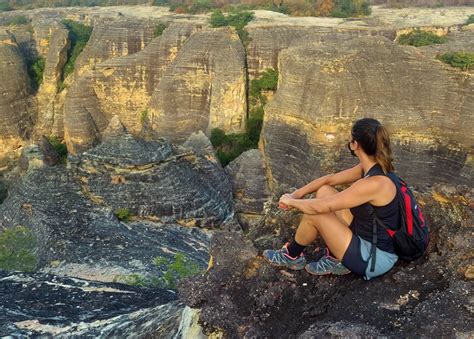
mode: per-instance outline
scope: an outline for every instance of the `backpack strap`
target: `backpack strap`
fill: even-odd
[[[376,260],[376,251],[377,247],[376,247],[378,239],[377,229],[377,225],[385,229],[387,229],[387,228],[383,223],[376,215],[374,209],[371,205],[367,203],[367,208],[370,216],[371,215],[373,219],[372,239],[371,246],[370,255],[369,259],[372,259],[370,268],[370,272],[374,272],[375,268]]]
[[[378,237],[377,230],[377,225],[381,225],[384,228],[386,228],[379,218],[376,216],[374,208],[367,202],[367,207],[369,215],[371,215],[373,220],[372,237],[371,247],[369,260],[371,260],[370,272],[374,272],[375,268],[376,260],[376,253]],[[381,166],[377,164],[372,167],[364,177],[368,177],[372,175],[385,175],[385,174],[380,167]],[[374,172],[373,174],[370,172]]]

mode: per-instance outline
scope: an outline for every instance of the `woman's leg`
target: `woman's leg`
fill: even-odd
[[[348,246],[352,237],[352,233],[348,227],[352,221],[353,217],[351,213],[348,209],[316,215],[308,215],[304,214],[296,233],[295,240],[298,244],[305,246],[309,245],[316,239],[318,235],[322,236],[332,253],[340,260]],[[323,198],[330,195],[336,194],[339,191],[329,186],[322,186],[316,193],[316,198]]]
[[[301,255],[305,247],[317,238],[321,234],[329,248],[337,258],[342,258],[353,234],[348,227],[352,221],[353,217],[349,210],[343,210],[324,214],[314,215],[308,215],[304,214],[296,233],[295,241],[285,245],[281,250],[264,250],[263,255],[272,265],[283,266],[297,270],[305,268],[306,263],[305,257]],[[323,186],[317,192],[316,197],[321,198],[328,195],[336,194],[337,190],[328,186]]]
[[[332,254],[339,260],[341,260],[348,247],[353,235],[351,230],[343,223],[339,219],[334,213],[323,213],[325,214],[311,215],[304,215],[295,238],[296,242],[302,245],[308,245],[315,240],[318,235],[322,237]],[[305,243],[300,243],[301,240]]]

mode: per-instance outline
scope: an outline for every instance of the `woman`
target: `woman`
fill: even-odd
[[[391,269],[398,259],[390,236],[385,229],[377,228],[377,239],[375,269],[371,271],[371,245],[373,233],[373,218],[370,213],[368,203],[372,206],[375,213],[384,224],[397,227],[399,223],[399,210],[396,195],[396,185],[385,174],[393,170],[389,136],[385,128],[375,119],[365,118],[354,122],[348,147],[353,156],[357,156],[360,162],[357,166],[334,174],[324,176],[313,181],[290,194],[284,194],[280,199],[280,207],[285,208],[295,208],[304,213],[293,241],[279,250],[267,250],[262,254],[271,264],[298,270],[305,268],[309,273],[317,275],[332,274],[340,275],[353,272],[363,276],[367,280],[385,273]],[[319,261],[306,264],[303,250],[319,236],[323,238],[329,250]],[[350,187],[340,192],[330,186],[353,183]],[[316,191],[316,199],[303,199],[304,196]]]

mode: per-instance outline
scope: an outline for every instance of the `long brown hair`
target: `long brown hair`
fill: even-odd
[[[376,161],[382,168],[385,174],[394,170],[392,153],[390,144],[390,140],[388,132],[384,126],[380,122],[375,119],[369,118],[363,118],[355,122],[352,128],[352,138],[358,142],[366,154],[374,156]]]

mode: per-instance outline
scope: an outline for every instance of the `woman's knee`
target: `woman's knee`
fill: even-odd
[[[323,220],[325,220],[328,215],[329,214],[335,214],[333,213],[324,213],[322,214],[303,214],[302,221],[303,222],[311,225],[317,228],[323,224],[324,224]]]
[[[326,196],[333,195],[339,192],[334,188],[331,186],[327,185],[323,185],[318,189],[316,193],[316,197],[319,198]]]

